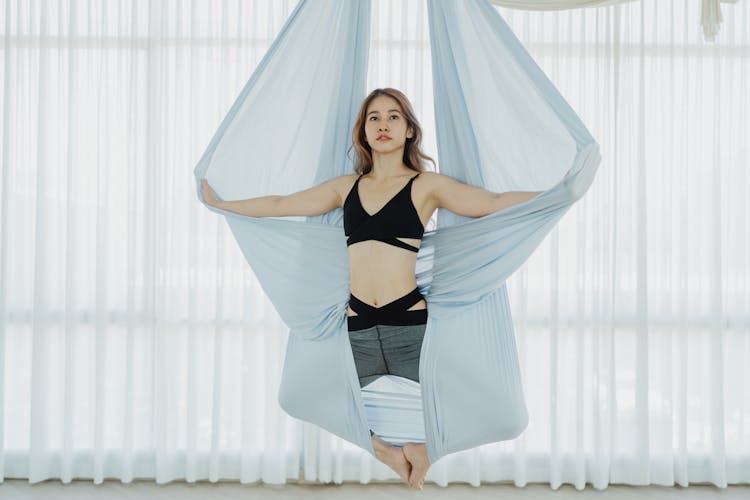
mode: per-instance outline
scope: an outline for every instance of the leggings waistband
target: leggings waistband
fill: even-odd
[[[427,309],[407,310],[424,299],[417,286],[412,291],[401,297],[380,307],[375,307],[362,301],[350,293],[349,306],[358,316],[348,316],[347,320],[349,331],[359,330],[378,325],[415,325],[427,323]]]

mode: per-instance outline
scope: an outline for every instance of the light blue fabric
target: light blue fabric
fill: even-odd
[[[488,0],[454,1],[428,0],[440,172],[495,192],[519,190],[544,192],[531,200],[480,218],[467,218],[439,209],[437,230],[426,232],[417,259],[417,283],[428,304],[429,316],[421,354],[420,373],[428,457],[432,463],[448,453],[519,436],[528,422],[505,280],[524,262],[567,210],[589,188],[600,161],[598,146],[578,117],[523,48]],[[347,158],[354,119],[365,94],[371,4],[366,0],[301,0],[224,120],[195,169],[196,190],[201,198],[200,179],[206,177],[221,199],[230,200],[297,192],[336,176],[353,173],[353,158]],[[349,291],[348,255],[340,208],[318,217],[253,218],[211,208],[225,217],[246,258],[290,332],[279,397],[280,404],[289,415],[314,423],[374,454],[348,336],[346,313]]]

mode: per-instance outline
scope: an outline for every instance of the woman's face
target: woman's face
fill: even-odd
[[[365,124],[365,130],[366,140],[373,152],[386,153],[399,149],[403,149],[407,137],[413,137],[413,130],[407,126],[407,122],[397,101],[389,96],[381,95],[371,101],[367,109]]]

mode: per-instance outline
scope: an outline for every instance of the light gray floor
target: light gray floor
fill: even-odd
[[[579,491],[569,485],[564,485],[555,491],[545,484],[530,484],[522,488],[507,484],[488,484],[477,488],[463,484],[452,484],[444,488],[428,483],[421,492],[411,491],[404,484],[382,482],[366,484],[348,483],[341,485],[302,484],[270,485],[262,484],[244,485],[237,482],[199,483],[174,482],[162,485],[158,485],[151,481],[137,481],[125,484],[117,481],[107,481],[97,486],[89,480],[74,481],[68,485],[54,479],[31,485],[25,480],[13,479],[0,484],[0,498],[12,500],[76,500],[95,499],[99,500],[140,499],[220,500],[275,499],[373,499],[383,500],[401,498],[464,498],[468,495],[473,499],[508,498],[517,499],[559,499],[598,498],[610,500],[670,499],[691,500],[715,498],[743,500],[750,499],[750,486],[733,486],[723,489],[708,485],[695,485],[687,488],[650,486],[642,487],[611,485],[605,490],[599,491],[588,485],[585,490]]]

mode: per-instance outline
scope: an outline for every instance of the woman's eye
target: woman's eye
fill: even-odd
[[[396,115],[391,115],[391,118],[398,118],[398,116]]]

